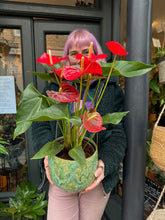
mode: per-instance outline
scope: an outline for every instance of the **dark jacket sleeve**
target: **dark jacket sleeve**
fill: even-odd
[[[126,136],[124,131],[123,120],[122,122],[116,125],[110,124],[106,126],[106,130],[100,132],[98,136],[99,137],[98,144],[99,154],[99,158],[102,159],[105,165],[105,178],[108,176],[115,174],[119,171],[120,166],[120,162],[122,161],[124,157],[127,144],[126,143]],[[105,115],[107,113],[119,112],[123,111],[124,97],[122,90],[116,83],[109,83],[108,87],[107,87],[102,100],[99,107],[98,111],[101,112],[101,115]]]

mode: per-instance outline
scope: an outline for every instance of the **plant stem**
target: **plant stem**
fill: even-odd
[[[67,131],[68,129],[67,136],[68,134],[67,138],[68,136],[67,140],[68,138],[68,143],[70,143],[72,149],[71,135],[71,132],[70,123],[71,122],[67,121],[67,129],[68,127]]]
[[[56,74],[53,66],[52,65],[54,75],[55,75],[56,80],[59,85],[60,85],[60,82]]]
[[[92,74],[88,74],[87,83],[86,87],[85,94],[83,102],[82,111],[81,109],[81,114],[83,114],[84,109],[86,100],[87,98],[88,93],[90,85],[91,75]]]
[[[62,127],[61,126],[59,121],[57,119],[57,122],[63,137],[64,137],[64,141],[66,145],[66,148],[68,146],[68,142],[66,137],[67,137],[66,133],[66,129],[65,120],[61,120],[62,122]],[[63,127],[63,130],[62,128]]]
[[[98,90],[100,85],[101,79],[99,79],[99,81],[97,85],[96,91],[94,97],[92,101],[91,107],[91,109],[93,105],[97,94],[98,92]]]
[[[85,149],[90,140],[94,138],[92,137],[94,137],[96,133],[93,133],[90,137],[88,141],[88,143],[87,141],[83,149]]]
[[[86,133],[86,131],[85,127],[83,127],[82,132],[79,139],[78,145],[81,146],[82,144],[83,139]]]
[[[97,108],[101,100],[106,88],[110,78],[113,68],[116,58],[117,55],[115,54],[112,65],[110,69],[110,71],[107,78],[105,85],[100,96],[95,108],[96,111],[97,109]]]
[[[81,96],[82,92],[82,76],[80,76],[80,87],[79,98],[79,102],[77,108],[77,117],[80,109]]]

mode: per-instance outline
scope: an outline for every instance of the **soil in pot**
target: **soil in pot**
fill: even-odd
[[[82,148],[84,149],[85,157],[88,158],[93,155],[95,151],[93,147],[90,143],[86,144],[86,141],[83,141],[82,144]],[[56,155],[57,157],[68,160],[74,160],[68,155],[68,151],[71,149],[68,149],[64,148],[60,153]],[[62,144],[64,141],[59,142]],[[84,148],[85,146],[85,150]]]

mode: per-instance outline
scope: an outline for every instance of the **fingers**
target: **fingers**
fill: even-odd
[[[96,178],[93,183],[82,191],[80,192],[83,193],[84,193],[88,191],[93,189],[100,184],[100,183],[104,178],[104,164],[102,160],[99,160],[98,162],[98,166],[97,170],[96,170],[94,175],[95,175]]]
[[[95,176],[97,180],[98,178],[100,182],[103,178],[104,180],[104,170],[101,168],[99,166],[95,172]]]
[[[44,159],[44,163],[45,171],[48,166],[48,157],[47,155]]]
[[[99,160],[98,163],[98,167],[96,171],[95,172],[95,176],[97,180],[97,181],[102,182],[100,181],[104,179],[104,164],[102,160]]]
[[[44,165],[46,173],[47,178],[52,185],[54,185],[53,181],[51,179],[49,171],[48,157],[47,155],[44,160]]]

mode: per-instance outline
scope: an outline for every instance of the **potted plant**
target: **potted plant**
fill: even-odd
[[[45,53],[36,61],[42,63],[48,71],[48,74],[32,72],[45,81],[53,80],[59,84],[59,92],[47,91],[47,96],[41,94],[31,83],[27,86],[22,94],[21,101],[18,107],[17,116],[17,126],[14,133],[14,138],[23,133],[31,126],[32,122],[39,121],[57,121],[62,133],[62,137],[51,142],[46,143],[36,155],[31,159],[39,159],[49,155],[49,170],[51,178],[57,186],[68,191],[79,191],[85,188],[93,182],[94,178],[93,174],[97,166],[97,147],[92,139],[96,133],[106,128],[103,126],[109,123],[118,124],[128,112],[109,113],[103,116],[102,116],[97,112],[97,108],[102,98],[111,75],[121,75],[127,77],[142,75],[150,71],[154,66],[144,64],[139,62],[127,61],[115,61],[117,55],[125,55],[127,54],[123,47],[119,43],[112,41],[106,43],[111,52],[115,54],[114,58],[112,63],[98,63],[97,60],[103,59],[107,56],[103,54],[96,56],[92,53],[92,44],[91,44],[88,57],[85,57],[80,54],[76,54],[76,59],[81,59],[80,66],[63,66],[58,63],[65,58],[58,58]],[[86,104],[86,100],[90,85],[91,80],[98,80],[98,86],[92,99],[91,109],[87,110]],[[106,78],[106,83],[98,99],[94,109],[93,104],[98,94],[99,83]],[[80,99],[83,85],[86,87],[84,98],[82,104]],[[70,103],[75,105],[75,110],[73,113],[69,111],[69,107]],[[85,155],[87,149],[92,149],[92,153],[87,159]],[[62,158],[65,151],[68,153],[68,158]],[[91,134],[89,138],[85,137],[87,131]],[[76,89],[79,85],[79,91]],[[58,170],[54,168],[58,166]]]
[[[17,184],[16,193],[13,198],[9,198],[9,206],[4,203],[0,202],[0,216],[5,217],[10,217],[11,215],[11,219],[14,220],[14,219],[21,220],[23,216],[24,218],[22,219],[32,219],[36,220],[38,216],[41,216],[45,214],[46,213],[44,209],[47,205],[48,204],[47,200],[44,200],[45,196],[45,192],[39,194],[36,192],[37,188],[37,186],[32,186],[30,182],[29,181],[26,185],[25,182],[21,182],[20,186],[18,185]]]

